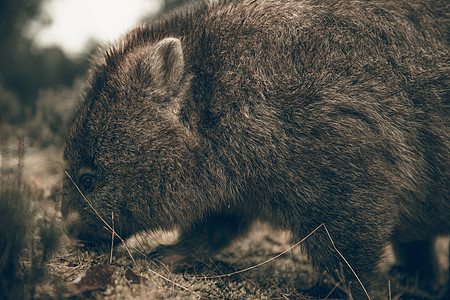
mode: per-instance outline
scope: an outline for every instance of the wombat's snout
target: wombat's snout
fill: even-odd
[[[82,240],[100,240],[107,239],[108,232],[102,228],[102,224],[101,219],[97,217],[95,212],[90,206],[88,202],[89,193],[94,189],[94,176],[89,174],[84,174],[80,175],[75,178],[69,175],[69,172],[66,171],[66,177],[63,183],[63,194],[61,204],[61,211],[64,222],[66,234],[70,237]],[[81,173],[84,169],[80,171]]]
[[[64,226],[66,234],[71,238],[75,239],[81,242],[90,244],[91,245],[102,245],[107,243],[111,241],[111,233],[103,227],[101,225],[101,220],[92,220],[88,219],[84,216],[80,216],[80,213],[76,212],[70,212],[64,216]]]
[[[68,195],[64,195],[61,204],[61,211],[66,234],[71,238],[84,242],[91,242],[95,244],[102,244],[111,240],[111,233],[103,226],[103,222],[81,196],[79,197],[69,197]]]
[[[72,212],[69,209],[68,201],[66,197],[63,196],[63,198],[61,201],[61,213],[62,215],[64,220],[68,220],[70,216],[70,219],[79,218],[79,217],[78,213]]]
[[[78,225],[77,225],[80,221],[80,217],[79,213],[75,212],[69,212],[66,207],[63,212],[63,207],[61,207],[61,211],[63,216],[63,222],[66,234],[70,237],[75,238],[79,235],[79,230],[77,229]]]

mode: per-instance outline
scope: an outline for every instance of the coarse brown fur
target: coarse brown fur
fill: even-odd
[[[429,285],[435,278],[433,239],[450,233],[449,172],[449,9],[447,1],[340,1],[326,0],[258,1],[229,1],[199,5],[195,8],[169,15],[147,26],[136,28],[94,63],[85,96],[67,141],[64,157],[67,171],[103,218],[110,221],[113,212],[115,229],[123,239],[141,230],[180,229],[182,234],[178,245],[157,250],[169,260],[176,257],[187,260],[214,254],[257,218],[290,230],[297,241],[322,223],[326,225],[338,248],[368,287],[373,280],[375,270],[387,245],[392,241],[401,269]],[[78,238],[98,242],[111,240],[110,234],[69,179],[65,177],[62,211],[64,217],[75,211],[81,219],[69,229]],[[314,267],[335,275],[341,260],[322,231],[308,239],[304,245]],[[363,294],[355,283],[355,295]],[[345,276],[355,282],[349,270]]]

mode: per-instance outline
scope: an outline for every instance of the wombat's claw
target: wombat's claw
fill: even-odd
[[[160,252],[156,250],[154,250],[152,251],[146,255],[146,257],[152,260],[157,260],[161,259],[162,256]]]

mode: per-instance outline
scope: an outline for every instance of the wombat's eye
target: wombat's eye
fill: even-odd
[[[80,181],[83,187],[86,192],[90,192],[93,190],[94,186],[95,177],[91,175],[87,174],[81,177]]]

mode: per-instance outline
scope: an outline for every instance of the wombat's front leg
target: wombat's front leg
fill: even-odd
[[[323,274],[321,281],[314,286],[311,290],[307,291],[310,296],[320,298],[324,298],[331,290],[336,289],[332,296],[341,299],[368,299],[367,292],[371,299],[383,299],[385,295],[380,292],[376,285],[376,275],[377,264],[381,258],[388,243],[388,238],[370,238],[380,233],[372,232],[365,234],[355,227],[337,227],[329,224],[327,232],[324,228],[320,229],[313,235],[306,240],[304,246],[309,258],[316,270]]]
[[[234,215],[212,215],[186,229],[182,230],[178,242],[173,245],[165,246],[160,246],[151,253],[151,258],[156,258],[163,263],[176,269],[188,263],[198,261],[204,261],[211,257],[231,242],[234,238],[247,232],[249,227],[250,223],[242,218]]]
[[[391,270],[391,274],[398,276],[402,283],[408,285],[414,285],[418,283],[420,287],[430,292],[436,291],[438,288],[438,265],[434,243],[435,239],[433,238],[423,240],[410,242],[393,242],[393,247],[397,263]]]

